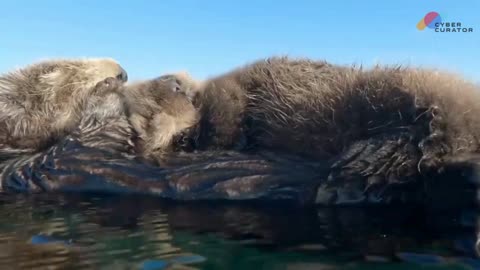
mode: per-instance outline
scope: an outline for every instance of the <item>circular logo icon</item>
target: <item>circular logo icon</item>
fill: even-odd
[[[417,25],[417,28],[420,30],[426,29],[424,28],[427,27],[431,29],[435,29],[437,23],[441,23],[442,22],[441,17],[437,12],[429,12],[421,19]]]

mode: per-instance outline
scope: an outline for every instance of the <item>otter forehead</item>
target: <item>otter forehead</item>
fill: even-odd
[[[182,91],[182,86],[175,76],[163,76],[152,80],[128,84],[124,93],[127,100],[131,102],[134,107],[139,111],[144,111],[148,109],[154,112],[158,110],[167,110],[176,108],[183,103],[187,104],[190,103],[189,101]]]
[[[119,79],[125,82],[129,79],[127,73],[119,63],[115,60],[111,58],[92,58],[90,59],[82,59],[81,62],[86,68],[85,72],[89,74],[96,73],[101,75],[103,74],[105,78],[112,74],[116,74],[115,78]]]
[[[170,91],[181,93],[186,95],[191,102],[196,93],[202,90],[205,82],[194,79],[191,74],[185,71],[180,71],[180,72],[164,74],[156,79],[157,80],[166,82],[170,82]]]
[[[166,74],[151,80],[134,82],[127,85],[127,89],[144,95],[148,95],[151,97],[155,97],[159,98],[172,96],[172,94],[177,93],[184,93],[184,89],[182,80],[182,77],[180,77],[175,74]]]

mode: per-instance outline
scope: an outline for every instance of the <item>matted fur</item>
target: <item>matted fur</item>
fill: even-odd
[[[50,140],[62,135],[67,131],[71,130],[78,125],[81,113],[89,97],[96,94],[93,90],[96,84],[109,77],[113,77],[123,81],[127,80],[126,72],[115,60],[107,58],[87,58],[85,59],[61,60],[49,60],[37,63],[0,76],[0,143],[3,153],[19,151],[34,151],[47,145]]]

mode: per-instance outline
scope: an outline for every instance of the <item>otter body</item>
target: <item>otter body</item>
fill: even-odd
[[[443,132],[442,136],[452,147],[452,152],[477,149],[477,140],[480,135],[480,122],[475,118],[480,112],[478,87],[448,74],[416,69],[388,68],[377,67],[367,70],[332,65],[325,62],[306,60],[293,60],[286,58],[273,58],[260,61],[205,82],[194,100],[194,104],[200,111],[202,118],[200,125],[206,129],[200,132],[199,147],[231,147],[237,144],[242,136],[246,136],[252,146],[268,147],[319,158],[329,158],[338,154],[355,141],[398,129],[404,129],[422,123],[425,115],[437,116],[428,133]]]
[[[98,94],[94,91],[96,84],[109,77],[113,77],[123,82],[127,80],[127,74],[119,64],[111,59],[99,59],[55,60],[40,62],[0,76],[0,150],[4,156],[18,151],[33,152],[48,146],[53,141],[74,128],[78,125],[83,111],[90,98]]]
[[[412,68],[376,67],[371,69],[337,66],[324,62],[305,59],[271,58],[243,67],[221,76],[206,80],[197,91],[193,101],[200,114],[200,121],[192,128],[190,138],[195,142],[197,150],[233,149],[247,151],[260,151],[267,150],[288,154],[294,154],[309,159],[330,164],[330,172],[319,194],[318,201],[327,203],[332,200],[351,202],[380,199],[389,187],[398,183],[409,184],[425,177],[430,178],[440,172],[459,156],[475,153],[479,150],[480,126],[480,90],[477,86],[447,73]],[[401,200],[415,192],[407,192],[407,194],[397,194]]]

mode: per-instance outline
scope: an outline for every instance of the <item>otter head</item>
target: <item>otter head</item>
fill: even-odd
[[[115,60],[107,58],[87,58],[85,59],[50,60],[38,62],[9,73],[0,76],[0,107],[3,112],[0,116],[0,121],[5,127],[6,132],[9,136],[17,139],[30,134],[44,139],[50,136],[54,132],[61,132],[74,128],[85,104],[96,91],[96,85],[107,78],[112,77],[124,82],[127,80],[127,73]]]
[[[48,61],[30,67],[30,72],[37,74],[39,82],[39,86],[57,102],[61,102],[67,100],[74,95],[76,99],[81,99],[90,95],[92,90],[96,84],[110,77],[115,78],[123,82],[127,82],[128,78],[126,71],[114,60],[107,58],[102,58],[98,59],[89,59],[67,60]]]
[[[170,74],[166,74],[159,77],[156,79],[161,79],[166,81],[170,84],[169,87],[172,91],[178,93],[182,93],[188,97],[188,99],[192,100],[198,92],[202,89],[204,82],[195,80],[187,71],[178,72]]]
[[[198,113],[186,94],[189,89],[184,86],[190,86],[183,75],[169,74],[157,78],[152,80],[133,84],[127,86],[124,93],[129,112],[130,122],[144,143],[142,151],[146,153],[156,153],[171,150],[176,146],[176,138],[186,130],[196,125],[199,119]]]
[[[79,92],[89,92],[85,90],[91,89],[98,83],[109,77],[116,78],[124,82],[128,79],[126,71],[114,60],[107,58],[87,58],[85,59],[59,60],[49,60],[36,63],[0,77],[0,88],[9,89],[10,94],[17,93],[27,95],[32,94],[43,97],[47,99],[52,98],[59,101],[64,98],[68,99],[74,94],[77,99]]]

